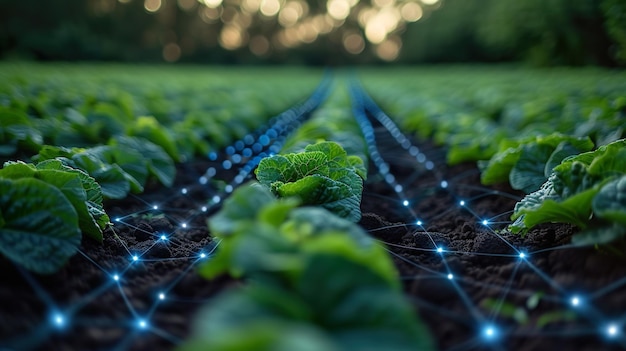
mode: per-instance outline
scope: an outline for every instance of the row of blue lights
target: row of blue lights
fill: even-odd
[[[353,87],[353,91],[356,90],[352,97],[357,101],[355,111],[355,115],[359,124],[368,143],[368,149],[374,152],[373,160],[379,171],[385,180],[395,191],[400,199],[403,206],[408,208],[411,204],[402,191],[403,189],[401,185],[395,183],[395,177],[389,173],[389,166],[381,157],[374,143],[376,143],[372,126],[363,110],[370,109],[371,114],[385,127],[399,144],[403,148],[409,152],[411,156],[416,157],[416,161],[425,165],[426,170],[432,171],[434,167],[434,163],[428,159],[423,153],[419,152],[419,148],[411,144],[409,140],[399,129],[395,124],[361,89]],[[489,324],[482,329],[483,336],[485,340],[490,341],[497,340],[500,336],[497,326]],[[609,338],[616,338],[620,333],[620,326],[615,323],[605,323],[606,327],[602,328],[605,335]],[[577,295],[574,295],[569,298],[569,304],[574,308],[579,308],[582,304],[582,298]],[[529,264],[527,261],[529,254],[521,250],[516,249],[518,253],[517,257],[521,260]],[[441,189],[448,189],[449,185],[448,181],[442,179],[439,184]],[[488,219],[479,219],[481,224],[490,228],[491,223]],[[425,230],[423,220],[416,219],[415,224],[420,227],[428,234]],[[445,250],[442,246],[437,246],[434,251],[443,255]],[[445,276],[448,280],[453,280],[455,277],[452,272],[448,272]],[[459,200],[458,205],[465,208],[468,203],[464,200]],[[411,214],[415,217],[415,213],[411,210]]]

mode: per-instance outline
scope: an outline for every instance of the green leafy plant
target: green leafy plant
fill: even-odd
[[[149,176],[153,176],[166,186],[171,186],[174,180],[175,168],[172,159],[164,152],[162,148],[142,138],[128,137],[120,137],[115,139],[108,145],[98,146],[91,148],[70,148],[51,146],[44,146],[34,158],[37,162],[52,159],[58,159],[66,165],[85,171],[99,183],[106,198],[117,199],[126,197],[129,192],[138,193],[142,192]]]
[[[282,155],[277,155],[263,159],[255,172],[260,183],[266,186],[276,195],[280,197],[287,197],[294,196],[300,199],[304,205],[319,205],[344,218],[357,222],[360,218],[360,203],[363,186],[363,179],[367,176],[362,159],[356,156],[348,156],[345,150],[338,144],[334,142],[321,142],[306,147],[304,152]]]
[[[224,204],[222,210],[209,220],[210,231],[221,241],[216,255],[201,267],[201,273],[210,279],[225,272],[248,279],[247,286],[226,292],[211,302],[198,318],[194,335],[184,346],[182,350],[352,350],[368,348],[402,350],[432,350],[432,343],[424,328],[416,319],[409,304],[403,297],[395,269],[384,248],[352,222],[342,219],[319,207],[297,207],[300,201],[295,198],[276,199],[266,188],[257,183],[240,187]]]
[[[86,172],[63,165],[59,160],[50,160],[35,165],[18,162],[7,162],[0,171],[0,252],[22,266],[38,273],[48,274],[57,271],[77,250],[81,240],[81,231],[94,240],[102,241],[102,231],[110,221],[103,208],[101,187]]]
[[[537,224],[549,222],[571,223],[585,230],[572,239],[579,244],[602,243],[613,240],[626,234],[623,226],[626,222],[626,162],[626,140],[623,139],[601,147],[595,151],[584,153],[566,158],[561,164],[555,167],[547,182],[537,191],[528,195],[517,204],[512,219],[516,220],[510,227],[511,231],[525,233]]]
[[[482,170],[481,178],[482,184],[494,184],[500,182],[509,181],[513,188],[529,193],[538,190],[552,172],[553,168],[568,156],[591,150],[594,145],[588,137],[579,138],[556,133],[546,136],[532,137],[519,140],[506,140],[501,143],[499,152],[494,155],[489,161],[479,162]]]

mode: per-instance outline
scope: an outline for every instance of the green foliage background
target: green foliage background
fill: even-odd
[[[441,0],[441,7],[422,20],[409,24],[402,34],[403,44],[401,55],[395,62],[400,64],[431,62],[494,62],[523,60],[535,65],[594,65],[613,66],[626,63],[626,1],[619,0]],[[157,14],[147,14],[143,8],[143,1],[136,0],[103,12],[97,7],[106,2],[98,0],[65,0],[49,1],[27,0],[0,0],[0,59],[68,60],[162,61],[162,48],[172,35],[192,42],[196,50],[182,54],[181,62],[238,63],[279,63],[325,65],[362,64],[380,63],[368,48],[360,55],[351,55],[345,52],[332,36],[324,36],[313,43],[296,49],[262,58],[255,57],[245,48],[234,51],[227,51],[201,37],[198,26],[197,13],[180,10],[174,1],[166,1],[167,10]],[[311,9],[322,6],[316,1],[308,0]]]

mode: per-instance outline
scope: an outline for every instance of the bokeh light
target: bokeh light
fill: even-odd
[[[149,14],[158,15],[160,23],[171,27],[177,20],[177,16],[172,14],[178,10],[190,14],[198,14],[190,19],[194,23],[185,23],[191,30],[178,34],[178,40],[161,40],[163,61],[176,62],[200,49],[217,45],[229,51],[247,50],[257,57],[267,57],[274,53],[313,44],[320,40],[339,43],[344,50],[350,55],[371,54],[384,61],[394,61],[400,56],[403,45],[401,34],[405,31],[407,23],[419,21],[430,11],[436,10],[441,3],[437,0],[327,0],[315,3],[311,3],[301,0],[246,0],[236,1],[214,0],[176,0],[175,5],[163,0],[143,0],[144,8]],[[121,4],[131,7],[133,0],[117,0]],[[158,34],[152,34],[158,36],[151,41],[159,41]]]

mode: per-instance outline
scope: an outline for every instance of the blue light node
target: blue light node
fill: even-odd
[[[425,167],[427,170],[431,170],[434,169],[434,163],[431,161],[427,161],[425,165]]]
[[[419,152],[419,149],[417,147],[413,146],[409,148],[409,151],[410,155],[415,157]]]
[[[132,257],[132,261],[138,261],[139,259],[140,258],[136,255],[133,255]]]
[[[216,170],[214,167],[210,167],[210,169],[209,167],[205,173],[207,177],[211,177],[215,176],[217,171]]]
[[[183,228],[187,228],[187,224],[185,223],[181,223],[181,227]]]
[[[182,188],[181,191],[182,194],[187,194],[188,191],[187,188]]]
[[[267,135],[261,135],[259,138],[259,142],[264,146],[265,146],[269,145],[270,139]]]
[[[121,219],[118,217],[119,218],[115,218],[114,221],[116,222],[120,222]]]
[[[154,205],[151,207],[155,210],[159,210],[157,209],[159,208],[158,205]]]
[[[220,196],[216,195],[214,197],[213,195],[212,201],[215,203],[219,203],[221,200]]]
[[[165,299],[165,295],[162,291],[158,296],[159,300],[163,300]]]
[[[388,173],[385,176],[385,180],[389,183],[391,183],[395,181],[395,177],[392,174]]]
[[[485,220],[482,221],[482,224],[486,226],[489,224],[489,221],[485,219]]]
[[[231,158],[233,163],[238,164],[242,161],[242,156],[238,154],[233,154]]]
[[[206,258],[206,254],[204,253],[200,253],[199,257],[200,255],[200,258]]]
[[[224,191],[227,193],[231,193],[233,190],[233,186],[229,184],[230,185],[226,185]]]
[[[440,184],[440,187],[445,189],[446,188],[448,187],[448,182],[446,180],[442,180]]]
[[[420,163],[422,163],[426,161],[426,157],[423,153],[419,153],[416,157],[417,161]]]
[[[206,185],[208,182],[208,178],[204,176],[201,176],[198,181],[201,185]]]
[[[404,200],[403,202],[403,206],[407,207],[408,205],[409,207],[409,201],[408,200]]]
[[[218,156],[216,152],[210,152],[208,155],[208,156],[211,161],[215,161],[216,160]]]
[[[229,160],[225,160],[222,162],[222,166],[225,170],[229,170],[232,166],[232,162]]]
[[[606,328],[606,334],[609,338],[613,338],[619,335],[619,331],[620,332],[618,327],[616,324],[610,323]]]
[[[436,251],[439,253],[443,253],[444,251],[445,250],[441,247],[437,247]]]
[[[451,273],[450,272],[447,276],[447,279],[452,280],[454,277],[455,276]]]
[[[58,312],[53,314],[52,319],[53,324],[57,327],[62,327],[65,325],[66,321],[65,317],[60,313],[59,314]]]
[[[396,184],[394,188],[394,190],[398,193],[402,192],[403,188],[401,185],[397,184]]]
[[[167,240],[167,236],[164,234],[163,233],[160,237],[160,238],[162,241],[166,241]]]
[[[149,326],[148,325],[147,321],[143,319],[139,319],[137,322],[138,327],[141,329],[145,329]]]
[[[116,275],[113,275],[113,280],[115,281],[119,281],[120,278],[118,274],[114,274]]]
[[[523,252],[520,252],[519,254],[519,258],[521,259],[525,259],[527,256],[528,255]]]
[[[493,340],[497,338],[498,334],[497,330],[494,326],[490,325],[487,325],[483,330],[483,335],[486,340]]]
[[[577,307],[580,306],[581,302],[581,300],[578,296],[574,295],[576,296],[572,296],[572,299],[571,297],[570,302],[573,307]]]
[[[462,201],[459,201],[459,205],[461,206],[465,206],[465,204],[466,204],[464,200],[460,200]]]
[[[207,206],[202,206],[201,209],[202,212],[206,212],[208,210]]]
[[[421,226],[422,226],[423,222],[421,220],[417,220],[416,223],[416,225]]]

